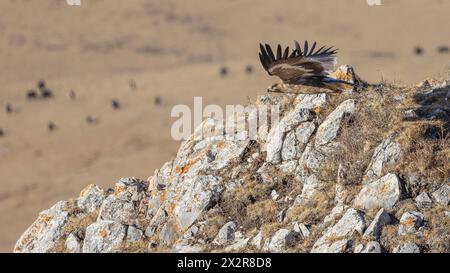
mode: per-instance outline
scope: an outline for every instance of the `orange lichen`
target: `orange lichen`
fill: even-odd
[[[112,194],[116,195],[121,194],[119,193],[123,192],[124,188],[123,187],[119,185],[115,185],[114,189],[114,193]]]
[[[100,229],[102,230],[99,230],[98,234],[103,238],[105,238],[108,234],[108,232],[104,229]]]
[[[387,184],[383,184],[380,189],[380,191],[379,189],[380,193],[385,193],[389,191],[390,190],[390,186]]]
[[[84,197],[87,193],[87,192],[93,188],[94,187],[96,186],[93,184],[91,184],[89,185],[82,190],[79,195],[79,197]]]

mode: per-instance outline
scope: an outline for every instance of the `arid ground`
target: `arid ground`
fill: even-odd
[[[121,177],[131,176],[146,178],[175,154],[179,145],[169,134],[173,120],[169,114],[175,104],[193,104],[193,96],[202,96],[204,104],[242,104],[265,92],[266,87],[277,80],[268,76],[260,67],[257,53],[259,42],[291,44],[293,39],[308,39],[339,48],[339,64],[351,64],[363,78],[373,82],[384,80],[413,84],[430,77],[448,77],[450,54],[444,50],[450,46],[450,28],[448,24],[449,0],[382,0],[383,6],[369,6],[365,0],[309,0],[261,1],[240,0],[218,1],[196,0],[154,0],[83,0],[80,7],[69,7],[64,0],[1,0],[0,5],[0,127],[4,135],[0,137],[0,251],[9,252],[17,239],[40,211],[58,201],[75,195],[88,184],[95,183],[107,188]],[[53,99],[26,100],[27,90],[34,89],[41,78],[54,93]],[[117,100],[121,106],[117,111],[111,107],[111,100]],[[227,67],[228,75],[220,76],[221,67]],[[56,126],[52,132],[47,129],[51,121]],[[95,120],[90,125],[86,121],[88,116]],[[416,54],[416,47],[422,48],[422,54]],[[68,97],[72,89],[76,99]],[[245,71],[249,65],[253,68],[251,73]]]

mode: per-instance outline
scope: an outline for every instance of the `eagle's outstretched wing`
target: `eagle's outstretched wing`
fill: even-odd
[[[307,41],[306,40],[302,49],[297,41],[295,41],[295,48],[291,53],[288,46],[283,51],[280,44],[278,45],[275,56],[269,44],[264,45],[260,44],[260,51],[259,55],[263,68],[271,75],[275,75],[282,79],[286,83],[292,83],[290,84],[300,83],[300,84],[310,78],[326,77],[329,72],[333,71],[336,64],[336,56],[337,50],[332,47],[326,47],[324,46],[315,51],[317,43],[315,41],[310,49]]]

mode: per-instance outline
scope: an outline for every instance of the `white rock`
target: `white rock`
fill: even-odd
[[[312,116],[308,109],[296,108],[290,112],[277,124],[270,130],[268,137],[268,142],[266,146],[266,153],[267,151],[266,161],[270,163],[279,163],[281,160],[281,152],[286,135],[286,133],[290,131],[296,127],[301,123],[310,120]]]
[[[142,240],[143,236],[143,231],[133,226],[129,226],[127,230],[126,240],[130,242],[138,242]]]
[[[29,253],[42,253],[51,252],[64,237],[64,228],[68,224],[69,214],[66,210],[68,202],[60,201],[51,208],[40,213],[36,221],[24,232],[15,245],[14,252]]]
[[[344,252],[347,245],[348,241],[345,237],[351,237],[355,231],[362,235],[365,227],[365,223],[363,214],[350,207],[338,222],[333,226],[327,229],[324,233],[321,238],[319,238],[313,246],[311,253],[329,253]]]
[[[363,184],[367,184],[380,177],[382,174],[384,167],[395,164],[399,160],[401,152],[401,148],[399,144],[393,137],[389,137],[382,141],[382,143],[376,148],[366,171],[366,174],[363,180]]]
[[[339,131],[343,117],[347,115],[353,114],[355,107],[354,100],[349,99],[345,101],[334,110],[325,120],[319,127],[315,139],[316,139],[315,144],[318,145],[324,145],[329,143],[333,141],[336,137]]]
[[[424,208],[428,208],[432,206],[432,201],[428,194],[425,192],[423,192],[420,194],[414,199],[417,205],[418,206]]]
[[[400,182],[395,174],[387,174],[387,175],[369,184],[363,186],[357,197],[355,199],[354,203],[356,207],[364,209],[382,208],[387,209],[392,209],[397,202],[400,198],[401,194],[401,187]]]
[[[416,244],[412,243],[405,243],[407,244],[400,245],[396,247],[393,251],[393,253],[420,253],[420,249]]]
[[[189,178],[185,180],[179,189],[173,190],[180,198],[178,202],[175,202],[174,216],[179,226],[180,229],[185,230],[189,228],[205,211],[208,206],[209,205],[217,200],[222,190],[221,180],[214,176],[209,175],[205,176],[199,176],[195,178]]]
[[[378,212],[369,226],[366,230],[363,236],[364,238],[377,240],[380,238],[383,226],[390,223],[391,222],[391,218],[390,216],[385,209],[381,208]]]
[[[432,193],[433,198],[440,204],[444,206],[446,206],[449,204],[450,198],[450,187],[448,184],[444,184],[443,186],[436,191]]]
[[[99,186],[92,184],[87,187],[81,191],[80,196],[77,200],[77,204],[78,206],[82,211],[90,213],[95,211],[99,209],[102,203],[106,197],[106,195],[105,191],[100,188]]]
[[[65,247],[68,253],[81,253],[82,251],[82,242],[78,237],[71,233],[67,238],[65,243]]]
[[[250,245],[254,247],[258,250],[260,250],[263,246],[263,242],[262,233],[260,230],[256,236],[251,239],[250,244]]]
[[[301,197],[304,199],[308,199],[318,192],[318,191],[321,187],[321,184],[319,180],[315,174],[311,174],[313,175],[308,176],[304,182],[302,190]]]
[[[111,252],[120,246],[126,234],[126,226],[116,222],[110,221],[101,221],[92,224],[87,227],[83,247],[83,253],[104,253]]]
[[[420,213],[415,211],[410,211],[412,212],[404,212],[400,219],[400,224],[398,232],[399,235],[404,235],[410,233],[416,233],[421,226],[422,226],[424,218],[423,214]]]
[[[376,241],[372,241],[368,243],[367,244],[361,252],[362,253],[382,253],[380,244]]]
[[[226,244],[233,241],[235,238],[235,236],[236,226],[234,222],[228,222],[220,229],[215,239],[214,240],[214,244],[221,245]]]
[[[293,231],[285,229],[280,229],[274,234],[270,240],[270,242],[268,245],[268,250],[272,253],[280,253],[285,252],[286,248],[294,246],[295,244],[298,240],[299,234]]]

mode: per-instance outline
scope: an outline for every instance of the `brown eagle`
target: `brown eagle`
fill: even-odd
[[[262,65],[269,75],[273,75],[278,76],[285,84],[272,86],[268,91],[277,92],[283,92],[287,84],[294,89],[299,89],[294,87],[301,85],[315,87],[311,89],[305,89],[303,93],[322,93],[341,92],[354,85],[353,83],[333,78],[329,74],[335,69],[336,61],[336,56],[337,50],[332,47],[322,47],[316,50],[317,43],[315,41],[310,48],[307,40],[302,49],[298,41],[294,41],[295,45],[295,49],[290,53],[289,46],[284,49],[279,44],[275,55],[269,44],[260,44],[260,51],[259,56]]]

